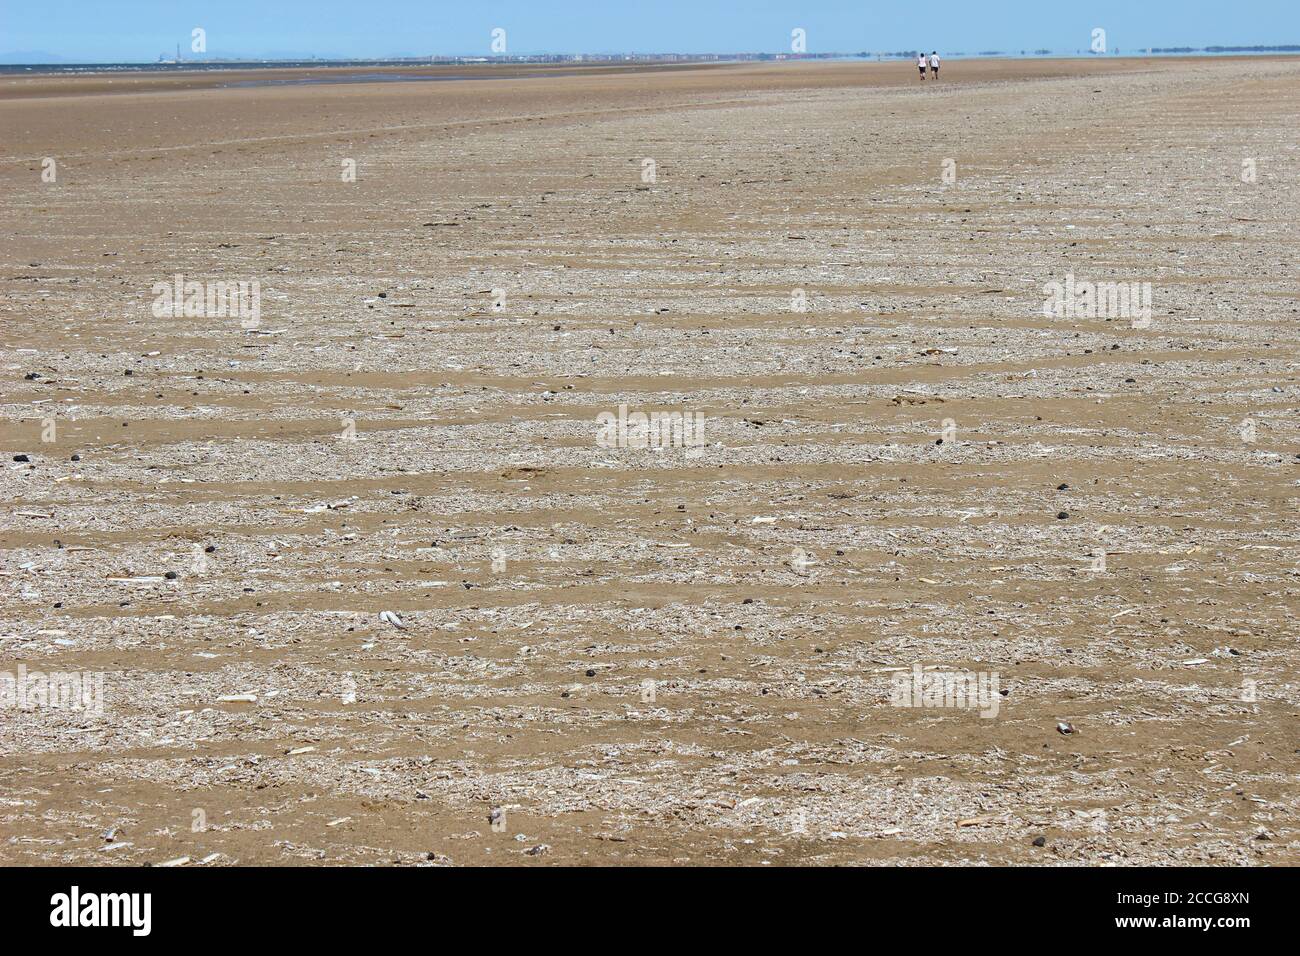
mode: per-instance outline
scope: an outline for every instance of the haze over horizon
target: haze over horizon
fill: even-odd
[[[933,0],[920,16],[914,8],[836,0],[789,2],[722,0],[663,0],[612,5],[581,0],[559,0],[543,7],[525,0],[497,0],[473,6],[423,0],[377,0],[360,6],[348,0],[285,0],[272,8],[253,0],[225,0],[222,4],[192,0],[123,0],[110,6],[87,0],[69,0],[56,9],[4,0],[0,7],[0,58],[8,62],[150,62],[177,49],[187,59],[376,59],[397,57],[574,54],[725,54],[790,52],[792,29],[803,29],[808,53],[911,50],[922,46],[945,51],[1019,50],[1087,51],[1095,28],[1105,29],[1108,51],[1135,52],[1152,47],[1261,46],[1300,43],[1300,8],[1283,0],[1244,0],[1229,7],[1207,0],[1157,0],[1141,5],[1115,0],[1045,6],[1029,0],[976,4],[961,0]],[[205,31],[206,50],[191,52],[191,32],[197,27]],[[505,50],[493,50],[493,29],[504,29]]]

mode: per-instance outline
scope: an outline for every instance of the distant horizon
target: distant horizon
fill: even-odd
[[[874,57],[895,58],[913,55],[916,50],[846,50],[798,54],[780,50],[722,51],[534,51],[495,55],[478,52],[451,54],[397,54],[385,56],[360,56],[303,53],[188,55],[182,48],[179,60],[166,58],[165,51],[150,59],[71,59],[43,51],[20,51],[0,52],[0,66],[107,66],[218,65],[232,63],[422,63],[445,61],[472,61],[501,64],[536,58],[550,57],[572,59],[587,57],[603,59],[625,57],[638,59],[675,57],[687,59],[733,60],[761,58],[791,60],[857,59]],[[1227,44],[1212,43],[1202,47],[1176,46],[1158,46],[1127,49],[1109,49],[1102,54],[1084,48],[1055,50],[1044,47],[1018,49],[971,51],[948,51],[945,55],[956,58],[1005,57],[1009,58],[1056,57],[1116,58],[1142,56],[1300,54],[1300,42],[1295,43]]]

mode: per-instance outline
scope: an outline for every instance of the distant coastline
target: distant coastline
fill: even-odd
[[[4,62],[0,57],[0,75],[235,70],[274,68],[374,67],[532,65],[555,64],[606,66],[625,64],[688,64],[825,60],[836,61],[879,61],[911,59],[917,51],[865,52],[851,53],[627,54],[548,54],[497,56],[467,56],[339,59],[329,58],[285,59],[215,58],[109,63]],[[944,55],[950,59],[987,58],[1033,59],[1038,58],[1087,58],[1106,59],[1157,56],[1224,56],[1300,54],[1300,44],[1279,45],[1184,47],[1157,47],[1126,50],[1116,49],[1101,55],[1085,49],[1063,50],[948,52]]]

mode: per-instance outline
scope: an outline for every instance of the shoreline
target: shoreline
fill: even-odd
[[[915,85],[911,61],[901,59],[748,60],[684,63],[578,64],[494,64],[374,66],[258,66],[204,69],[69,73],[0,74],[0,101],[133,93],[307,89],[315,87],[411,87],[429,83],[456,84],[489,81],[583,81],[604,78],[613,81],[629,77],[670,76],[702,89],[710,85],[709,77],[727,76],[745,80],[736,85],[754,91],[782,89],[803,83],[811,87],[834,87]],[[1240,56],[1218,55],[1193,56],[1173,55],[1132,56],[950,57],[947,62],[961,65],[945,73],[945,84],[992,79],[1025,79],[1119,74],[1151,69],[1170,70],[1191,63],[1212,63],[1249,58],[1253,64],[1296,62],[1294,53]]]

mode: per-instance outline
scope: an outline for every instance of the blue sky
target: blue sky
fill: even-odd
[[[150,61],[177,46],[187,53],[193,27],[206,30],[208,56],[344,56],[489,55],[492,28],[505,28],[509,53],[644,52],[741,52],[789,50],[791,29],[804,28],[809,52],[932,49],[966,52],[1047,48],[1062,52],[1088,48],[1093,28],[1105,28],[1110,49],[1131,50],[1148,47],[1300,43],[1300,0],[821,0],[421,0],[0,0],[0,54],[40,51],[71,62]]]

